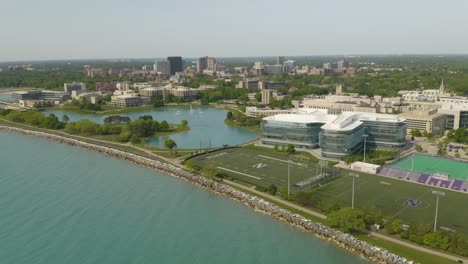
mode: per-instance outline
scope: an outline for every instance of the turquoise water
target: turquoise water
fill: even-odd
[[[220,147],[224,145],[235,145],[245,143],[257,139],[258,135],[254,132],[242,128],[232,127],[225,124],[224,120],[226,117],[227,111],[223,109],[203,107],[190,109],[189,107],[172,107],[168,108],[161,108],[145,111],[133,112],[121,115],[127,115],[133,120],[137,119],[139,116],[150,115],[156,120],[160,121],[165,120],[170,123],[179,124],[183,119],[187,120],[191,130],[167,136],[160,136],[152,138],[146,143],[153,146],[163,147],[164,139],[168,137],[172,139],[176,142],[179,149],[193,149],[215,147]],[[97,122],[102,123],[106,116],[99,116],[79,114],[61,111],[44,111],[45,114],[53,113],[60,118],[65,114],[69,117],[71,121],[77,121],[83,119],[88,119]]]
[[[180,180],[109,157],[56,143],[19,135],[0,133],[0,263],[31,264],[95,264],[110,263],[114,264],[175,263],[368,263],[361,258],[298,230],[252,210],[245,206],[214,194]]]

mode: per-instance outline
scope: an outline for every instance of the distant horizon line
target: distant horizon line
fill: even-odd
[[[361,53],[357,53],[355,54],[335,54],[313,55],[266,55],[244,56],[222,56],[204,55],[217,58],[234,59],[264,58],[275,58],[279,56],[283,56],[287,58],[327,57],[341,57],[345,58],[364,57],[392,57],[419,56],[468,56],[468,53],[367,53],[369,54]],[[140,60],[151,60],[166,59],[167,57],[176,56],[189,59],[194,59],[199,58],[205,56],[191,56],[173,55],[169,55],[165,57],[119,57],[97,58],[84,58],[45,59],[40,59],[18,60],[0,60],[1,64],[9,63],[46,62],[61,62],[84,61],[117,61]]]

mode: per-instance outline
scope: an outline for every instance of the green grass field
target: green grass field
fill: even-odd
[[[249,183],[260,186],[267,187],[272,184],[287,187],[288,183],[288,160],[287,156],[266,151],[249,148],[236,148],[232,149],[228,149],[197,157],[193,160],[202,165],[213,164],[217,166],[223,173]],[[291,155],[290,160],[290,183],[292,188],[299,189],[306,188],[313,181],[317,180],[316,176],[319,175],[331,174],[331,166],[326,170],[324,165],[321,166],[317,163],[304,158],[300,159]]]
[[[387,216],[403,219],[406,224],[410,224],[412,221],[420,223],[433,224],[435,211],[436,196],[432,194],[433,187],[426,186],[374,175],[360,174],[355,183],[355,207],[360,208],[368,207],[380,210]],[[287,157],[269,150],[263,151],[259,149],[245,148],[237,148],[222,150],[194,158],[195,162],[201,165],[214,164],[226,175],[257,186],[267,187],[273,183],[279,186],[287,186]],[[468,203],[468,195],[444,189],[446,195],[439,200],[439,212],[438,225],[468,234],[468,211],[465,207]],[[333,177],[335,179],[319,184],[312,185],[301,190],[314,192],[323,200],[337,200],[342,207],[351,206],[352,186],[352,177],[348,176],[349,171],[340,170],[341,176]],[[316,162],[291,158],[291,185],[319,175],[323,172]],[[403,204],[410,199],[421,203],[414,207]],[[292,187],[293,192],[298,190]],[[330,173],[329,167],[326,173]]]
[[[441,173],[448,174],[450,178],[455,179],[468,180],[468,163],[460,162],[453,160],[445,158],[422,154],[414,154],[414,171],[416,172],[432,174],[437,173]],[[393,167],[410,171],[412,166],[412,155],[410,155],[390,165],[392,167]]]
[[[360,208],[369,207],[381,210],[385,215],[403,219],[406,224],[409,224],[412,220],[419,223],[434,224],[436,197],[432,192],[434,188],[422,185],[374,175],[361,174],[355,181],[355,207]],[[438,227],[445,227],[468,234],[468,210],[465,209],[468,202],[468,195],[444,189],[445,195],[439,199],[439,208]],[[324,200],[336,200],[343,206],[351,206],[352,186],[352,177],[347,176],[343,176],[321,186],[317,186],[312,190]],[[413,207],[403,204],[410,199],[420,201],[417,206]],[[343,174],[347,173],[343,170]]]

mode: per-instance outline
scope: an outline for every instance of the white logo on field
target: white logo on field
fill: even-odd
[[[262,163],[258,163],[256,164],[255,164],[251,167],[259,169],[264,167],[268,165]]]

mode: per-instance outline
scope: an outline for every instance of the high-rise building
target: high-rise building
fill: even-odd
[[[340,71],[349,67],[349,62],[345,60],[341,60],[337,62],[337,69],[340,70]]]
[[[200,57],[202,58],[198,58],[196,62],[196,67],[197,73],[202,73],[207,67],[207,58],[209,57]]]
[[[170,75],[170,62],[167,60],[157,60],[155,64],[155,70],[156,72],[168,75]]]
[[[283,63],[283,72],[288,72],[292,71],[295,67],[295,61],[291,60],[288,60]]]
[[[182,57],[178,56],[173,56],[175,57],[167,57],[168,62],[169,60],[170,70],[170,75],[175,75],[176,72],[182,72]]]
[[[254,69],[254,74],[258,76],[264,75],[264,71],[265,71],[264,67],[264,63],[260,61],[256,61],[258,62],[255,62],[253,69]]]
[[[285,61],[285,57],[283,56],[277,56],[277,63],[275,64],[280,65],[282,65]]]
[[[207,67],[209,70],[216,71],[216,59],[213,57],[207,57]]]

